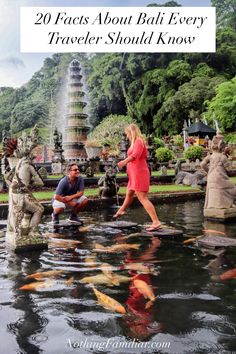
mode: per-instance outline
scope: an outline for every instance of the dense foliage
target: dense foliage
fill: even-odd
[[[202,146],[191,146],[185,150],[184,155],[185,158],[190,160],[195,161],[197,159],[201,159],[203,154],[203,150],[204,150]]]
[[[235,0],[212,0],[212,4],[217,10],[217,53],[158,53],[136,54],[132,53],[78,54],[55,54],[45,60],[41,69],[35,73],[29,82],[18,89],[6,88],[0,88],[0,132],[4,129],[13,133],[31,127],[37,122],[41,128],[52,129],[56,124],[60,129],[66,108],[65,99],[65,79],[68,66],[72,59],[76,58],[81,62],[86,80],[85,89],[89,91],[89,109],[90,123],[95,127],[109,115],[128,116],[137,121],[141,128],[143,133],[148,134],[152,133],[156,136],[180,134],[185,120],[203,117],[210,123],[215,119],[219,121],[220,127],[227,131],[235,130],[236,118],[236,83],[235,79],[236,69],[236,21]],[[174,1],[168,1],[165,6],[181,6]],[[161,6],[155,3],[148,6]]]
[[[99,145],[103,145],[107,144],[107,145],[111,146],[111,149],[117,149],[118,144],[121,142],[122,136],[124,133],[124,128],[128,125],[132,123],[134,121],[129,116],[115,115],[111,115],[106,118],[99,124],[96,126],[94,130],[90,133],[88,137],[88,141],[94,141],[98,142]]]
[[[174,156],[172,151],[169,148],[165,147],[161,147],[157,149],[156,148],[155,155],[156,157],[158,162],[165,163],[163,162],[168,162],[173,159]]]
[[[153,142],[155,148],[157,149],[161,147],[164,147],[165,145],[164,141],[160,138],[156,137],[154,137]]]
[[[216,96],[209,102],[207,102],[208,106],[208,110],[205,116],[209,118],[209,120],[215,116],[218,119],[225,131],[236,131],[236,75],[233,79],[223,83],[219,85],[216,89]]]

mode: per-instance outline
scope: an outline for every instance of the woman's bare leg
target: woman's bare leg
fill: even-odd
[[[128,190],[127,188],[125,199],[122,205],[113,217],[116,218],[124,214],[126,209],[130,206],[133,201],[134,193],[136,193],[132,190]]]
[[[148,198],[147,193],[148,192],[136,192],[136,194],[139,200],[143,206],[150,217],[152,221],[152,226],[151,224],[150,228],[157,228],[162,225],[158,217],[154,206]]]

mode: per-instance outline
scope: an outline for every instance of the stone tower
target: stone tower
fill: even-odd
[[[75,59],[70,62],[69,68],[68,97],[68,102],[66,118],[66,123],[64,141],[63,146],[65,159],[68,161],[78,161],[82,158],[87,158],[86,152],[84,146],[84,142],[86,141],[88,132],[89,132],[90,128],[86,123],[87,114],[83,113],[83,111],[87,103],[83,99],[85,93],[82,88],[83,87],[80,63]]]

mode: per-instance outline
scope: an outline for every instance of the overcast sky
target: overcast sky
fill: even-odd
[[[0,0],[0,87],[5,86],[18,87],[27,82],[31,77],[35,71],[39,70],[43,63],[44,58],[51,55],[46,53],[20,53],[20,7],[23,6],[102,6],[145,6],[151,3],[164,3],[169,0],[160,0],[94,0]],[[175,0],[183,6],[211,6],[210,0]]]

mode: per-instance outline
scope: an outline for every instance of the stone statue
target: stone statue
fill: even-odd
[[[109,167],[107,170],[105,175],[100,178],[98,182],[99,190],[99,194],[100,198],[106,199],[107,198],[111,198],[117,195],[119,188],[119,187],[116,182],[116,174],[113,168]]]
[[[161,172],[161,176],[167,176],[167,167],[165,166],[161,166],[160,170]]]
[[[204,216],[208,217],[212,217],[226,219],[230,217],[236,217],[236,205],[234,204],[234,200],[236,196],[236,188],[235,184],[230,181],[227,172],[230,166],[230,164],[224,152],[225,145],[222,134],[218,134],[213,138],[211,147],[212,151],[212,154],[205,157],[201,164],[201,168],[207,173],[207,185],[205,202],[204,209]]]
[[[181,170],[181,160],[177,160],[177,161],[174,168],[175,174],[176,177],[178,174]]]
[[[94,176],[94,170],[92,166],[91,162],[90,160],[85,170],[85,173],[86,177],[90,178]]]
[[[54,146],[54,150],[62,150],[62,133],[57,130],[57,128],[55,128],[53,135]]]
[[[9,187],[9,210],[7,224],[7,228],[6,243],[15,249],[20,249],[29,248],[29,246],[40,246],[47,244],[46,240],[42,239],[37,227],[41,220],[44,209],[42,205],[37,201],[30,190],[30,186],[35,185],[42,186],[43,182],[42,179],[32,164],[33,157],[31,153],[37,142],[37,129],[33,128],[30,135],[23,133],[17,140],[17,147],[14,153],[14,167],[10,165],[12,168],[10,172],[4,176]],[[12,159],[9,156],[9,161]]]

